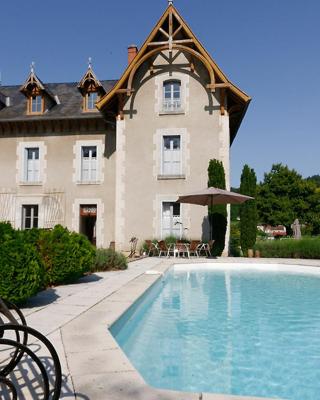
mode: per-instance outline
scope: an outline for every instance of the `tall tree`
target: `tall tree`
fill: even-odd
[[[315,183],[311,180],[307,181],[299,174],[294,170],[287,167],[281,164],[274,164],[270,172],[265,174],[264,180],[257,188],[257,203],[259,222],[275,225],[284,224],[289,232],[294,219],[298,218],[300,222],[309,224],[319,229],[320,201],[320,193]],[[317,233],[314,229],[312,233]]]
[[[257,211],[256,200],[250,200],[240,205],[240,242],[242,250],[244,255],[247,257],[248,249],[252,249],[256,241],[257,225]],[[242,171],[240,189],[240,193],[246,195],[253,197],[256,197],[256,189],[257,181],[255,171],[245,164]]]
[[[215,205],[208,207],[209,218],[209,222],[211,226],[212,235],[212,239],[215,241],[213,246],[212,253],[215,256],[220,256],[224,250],[225,244],[225,238],[227,226],[227,210],[226,205]],[[224,189],[226,189],[225,174],[223,164],[220,160],[213,159],[209,161],[208,172],[208,187],[214,187]]]

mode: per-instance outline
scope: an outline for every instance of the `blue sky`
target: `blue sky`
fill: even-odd
[[[283,162],[306,176],[320,173],[319,160],[320,137],[318,124],[320,81],[320,26],[319,22],[320,4],[319,0],[229,0],[225,2],[210,0],[175,0],[174,4],[217,63],[233,82],[250,95],[253,99],[231,151],[232,168],[231,185],[238,186],[243,164],[248,163],[256,172],[259,180],[263,178],[263,173],[269,171],[273,163]],[[100,79],[117,79],[124,70],[127,60],[127,46],[133,43],[140,46],[152,29],[167,5],[167,0],[136,0],[112,1],[56,0],[52,2],[36,0],[29,2],[21,0],[2,1],[1,9],[0,64],[3,85],[21,84],[28,75],[30,62],[35,60],[37,74],[45,82],[79,81],[86,69],[88,56],[92,56],[94,69]]]

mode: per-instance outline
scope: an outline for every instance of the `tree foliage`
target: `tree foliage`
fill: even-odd
[[[226,205],[213,205],[215,206],[208,206],[209,220],[211,226],[212,234],[212,238],[215,242],[211,253],[215,256],[220,256],[224,250],[225,244],[225,238],[227,226],[227,212]],[[209,161],[208,172],[208,187],[214,187],[224,189],[226,189],[225,174],[223,164],[220,160],[213,159]]]
[[[256,200],[249,200],[241,205],[240,210],[240,241],[242,250],[245,256],[247,254],[248,249],[252,249],[256,241],[257,225],[257,211]],[[240,193],[246,195],[256,198],[256,189],[257,181],[255,172],[248,165],[244,165],[241,177]]]
[[[281,164],[274,164],[270,172],[264,175],[264,180],[257,188],[257,203],[259,222],[274,225],[283,224],[289,231],[292,223],[297,217],[301,223],[310,224],[312,227],[312,233],[320,233],[320,191],[314,181],[305,179],[293,169],[292,170]]]

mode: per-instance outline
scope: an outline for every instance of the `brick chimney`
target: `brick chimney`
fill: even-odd
[[[130,64],[136,55],[138,51],[138,49],[136,45],[132,45],[128,46],[128,64]]]

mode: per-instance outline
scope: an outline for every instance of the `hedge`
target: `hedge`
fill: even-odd
[[[255,246],[255,250],[260,250],[260,257],[271,258],[290,258],[313,259],[320,259],[320,238],[305,238],[298,240],[293,239],[271,240],[266,240],[258,241]]]
[[[81,277],[84,273],[89,272],[95,260],[95,249],[88,240],[87,238],[82,235],[69,231],[65,228],[58,225],[52,230],[35,229],[20,231],[14,230],[9,223],[0,223],[0,296],[14,303],[18,304],[23,302],[43,288],[49,285],[53,285],[69,283],[74,281]]]
[[[46,285],[53,285],[69,283],[75,281],[85,273],[90,271],[95,258],[95,249],[85,236],[73,232],[69,232],[67,228],[57,225],[53,230],[41,231],[38,244],[39,251],[45,268],[45,281]]]
[[[43,266],[35,245],[25,241],[23,232],[14,232],[12,229],[11,233],[7,232],[5,236],[1,238],[0,247],[0,296],[5,299],[18,304],[23,302],[43,288],[44,280],[44,271]]]

